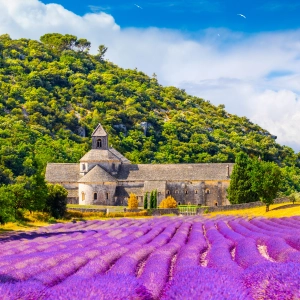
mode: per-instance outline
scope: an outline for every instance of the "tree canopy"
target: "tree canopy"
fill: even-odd
[[[252,202],[260,200],[265,203],[268,211],[270,205],[278,194],[283,177],[280,168],[273,162],[269,162],[261,161],[261,159],[250,159],[246,154],[241,152],[237,155],[234,167],[231,176],[230,185],[227,191],[228,193],[228,198],[231,204],[236,204]]]
[[[300,190],[300,155],[287,146],[279,145],[270,133],[246,118],[227,113],[223,105],[215,106],[201,98],[189,95],[184,90],[169,86],[160,86],[155,74],[151,77],[137,70],[123,69],[104,59],[105,53],[110,50],[104,45],[98,45],[98,53],[94,55],[88,53],[91,45],[85,38],[67,34],[50,33],[42,36],[39,41],[22,38],[15,40],[6,34],[0,37],[0,184],[14,184],[20,179],[25,179],[44,174],[47,162],[77,162],[91,146],[90,135],[100,121],[110,135],[110,144],[134,163],[189,163],[234,162],[238,153],[242,151],[250,157],[260,156],[266,161],[273,162],[280,166],[284,175],[279,190],[285,195]]]

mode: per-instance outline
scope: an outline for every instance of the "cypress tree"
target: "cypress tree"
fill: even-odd
[[[144,196],[144,209],[148,209],[148,192],[146,192]]]
[[[241,152],[237,154],[234,167],[231,176],[230,181],[230,185],[227,191],[227,195],[229,200],[231,204],[237,204],[258,201],[259,199],[257,192],[253,191],[252,185],[253,162],[245,153]]]
[[[150,198],[150,209],[154,208],[154,193],[155,192],[151,191]]]
[[[155,190],[154,193],[154,207],[152,208],[157,208],[157,190]]]

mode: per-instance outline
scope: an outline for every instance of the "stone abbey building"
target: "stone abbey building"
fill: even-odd
[[[173,196],[179,204],[192,204],[209,206],[224,205],[230,204],[226,197],[226,190],[229,184],[233,164],[223,163],[172,164],[133,164],[115,149],[108,146],[108,135],[100,124],[99,124],[92,134],[92,149],[81,158],[79,163],[48,163],[46,170],[46,180],[51,183],[57,183],[63,185],[68,191],[68,203],[75,203],[84,205],[127,205],[127,200],[131,192],[137,195],[140,205],[142,205],[144,194],[156,190],[158,195],[158,204],[169,195]]]

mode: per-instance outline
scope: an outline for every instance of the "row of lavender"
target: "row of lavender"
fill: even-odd
[[[210,220],[198,216],[185,218],[180,217],[172,218],[167,217],[141,220],[126,219],[103,221],[93,221],[55,225],[0,243],[0,299],[196,299],[300,299],[300,217],[273,219],[254,218],[250,221],[239,217],[218,217]]]

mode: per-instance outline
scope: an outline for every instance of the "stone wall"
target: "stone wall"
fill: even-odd
[[[224,205],[229,204],[226,198],[227,195],[226,190],[230,182],[225,180],[221,181],[211,180],[207,180],[205,181],[194,181],[174,182],[168,181],[166,189],[166,196],[171,195],[176,201],[182,205],[189,205],[187,204],[196,205],[212,206],[219,205]]]
[[[107,209],[91,208],[68,208],[68,210],[83,212],[99,212],[106,213],[107,211]]]
[[[223,211],[234,210],[238,210],[251,208],[256,207],[265,206],[264,202],[258,201],[257,202],[253,202],[241,204],[235,204],[222,206],[208,207],[203,207],[197,208],[197,214],[200,214],[214,212]],[[274,199],[274,204],[289,202],[291,201],[286,197],[282,197],[284,198],[280,198]]]
[[[172,214],[179,215],[179,209],[175,208],[168,208],[166,209],[153,209],[149,210],[149,214],[153,216],[159,216],[168,214]]]
[[[110,206],[115,204],[114,197],[116,188],[116,184],[115,183],[99,185],[97,184],[86,184],[80,183],[79,186],[79,204],[84,205],[106,205]],[[84,201],[83,198],[83,193],[84,195]]]

